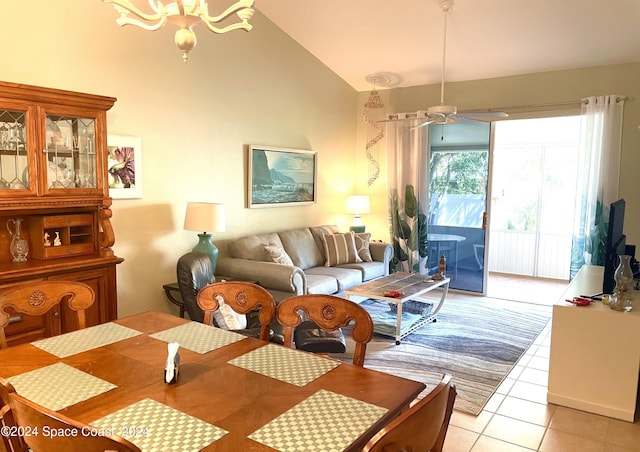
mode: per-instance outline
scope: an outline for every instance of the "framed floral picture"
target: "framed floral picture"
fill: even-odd
[[[303,150],[251,145],[249,149],[248,165],[249,169],[248,180],[248,208],[254,208],[305,205],[316,203],[317,153],[309,150]]]
[[[142,149],[140,137],[112,135],[108,135],[107,141],[108,153],[107,157],[108,179],[109,192],[111,197],[115,199],[137,199],[142,198],[142,170],[141,157]]]

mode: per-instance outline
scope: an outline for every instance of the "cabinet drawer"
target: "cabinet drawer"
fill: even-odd
[[[43,247],[42,250],[42,254],[33,257],[40,259],[45,259],[68,257],[85,254],[89,254],[93,252],[94,248],[92,243],[86,243],[88,244],[67,245]]]
[[[93,214],[66,214],[64,215],[51,215],[38,217],[38,221],[40,221],[42,229],[53,228],[60,228],[76,226],[91,225],[93,224]]]

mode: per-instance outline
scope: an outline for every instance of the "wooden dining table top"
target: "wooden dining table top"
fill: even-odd
[[[369,438],[407,407],[426,387],[422,383],[341,362],[247,337],[223,336],[234,341],[204,353],[181,347],[178,379],[176,384],[165,384],[164,372],[167,355],[167,338],[174,329],[205,327],[201,324],[160,312],[150,311],[110,322],[136,335],[63,357],[56,356],[37,343],[25,344],[0,350],[0,375],[15,383],[17,392],[21,393],[18,383],[32,376],[45,394],[52,391],[54,397],[81,392],[80,381],[91,376],[102,385],[101,393],[59,409],[60,413],[87,424],[105,426],[114,421],[110,417],[144,401],[176,410],[213,426],[223,435],[199,449],[209,451],[261,451],[288,450],[279,441],[304,441],[307,429],[313,430],[314,424],[336,420],[336,435],[354,435],[353,440],[339,450],[359,450]],[[317,375],[294,375],[303,381],[286,380],[292,376],[270,376],[250,367],[260,365],[286,372],[288,367],[294,367],[298,360],[302,366],[298,373],[304,374],[315,367],[322,368]],[[55,380],[36,373],[55,369],[65,371],[57,387],[46,387]],[[145,425],[131,425],[131,436],[121,435],[138,445],[135,435],[153,435],[153,431],[144,431]],[[80,340],[85,341],[101,325],[85,330]],[[291,445],[289,450],[313,450],[306,447]],[[319,411],[320,417],[314,418],[309,406]],[[84,377],[76,381],[75,372]],[[172,433],[177,437],[191,433]],[[283,440],[282,435],[292,437]]]

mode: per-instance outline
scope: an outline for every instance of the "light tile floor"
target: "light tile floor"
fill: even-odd
[[[529,451],[552,452],[615,452],[640,451],[640,420],[635,424],[550,404],[546,400],[551,328],[549,323],[488,402],[483,411],[477,416],[454,411],[451,420],[444,448],[444,452],[504,452]]]

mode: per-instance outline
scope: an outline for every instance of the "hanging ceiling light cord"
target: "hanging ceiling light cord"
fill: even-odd
[[[441,82],[441,100],[440,104],[444,106],[444,88],[445,78],[446,56],[447,35],[448,21],[448,16],[451,9],[451,4],[446,1],[442,3],[443,11],[445,15],[444,28],[443,46],[442,59]]]
[[[376,89],[375,78],[374,80],[374,86],[367,101],[364,106],[364,122],[370,127],[367,127],[367,141],[365,147],[365,154],[369,163],[368,186],[370,186],[379,178],[380,167],[377,158],[377,144],[383,139],[383,128],[380,122],[384,116],[383,110],[384,106],[380,98]]]

